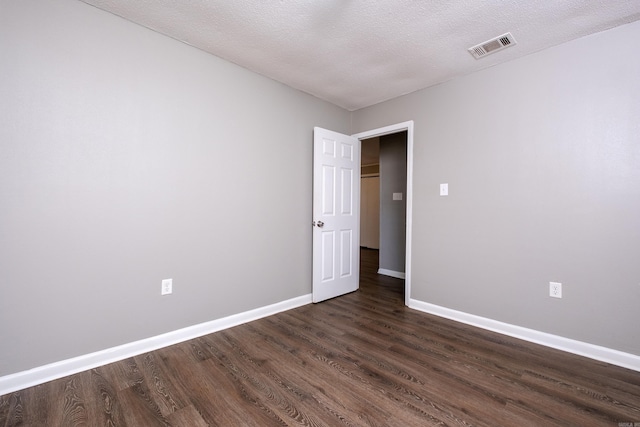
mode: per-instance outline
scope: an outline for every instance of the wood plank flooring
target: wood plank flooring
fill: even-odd
[[[613,426],[640,423],[640,373],[635,372],[413,311],[403,306],[403,281],[377,275],[377,251],[362,250],[361,290],[317,305],[310,305],[4,396],[0,396],[0,426],[446,426]]]

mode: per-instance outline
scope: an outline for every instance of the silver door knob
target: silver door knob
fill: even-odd
[[[320,228],[322,228],[324,226],[324,222],[320,221],[316,221],[318,222],[314,222],[314,226],[315,225]]]

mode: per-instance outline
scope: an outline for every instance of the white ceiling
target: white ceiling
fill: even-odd
[[[338,0],[81,0],[97,7],[176,39],[347,109],[355,110],[577,38],[640,19],[640,0]],[[518,44],[477,60],[467,52],[468,48],[510,31]]]

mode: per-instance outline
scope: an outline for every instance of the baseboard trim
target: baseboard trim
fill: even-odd
[[[597,360],[640,372],[640,356],[551,334],[502,322],[428,303],[419,300],[411,299],[408,307],[424,312],[445,318],[527,341]]]
[[[379,268],[378,270],[378,274],[384,275],[392,277],[401,279],[405,279],[405,273],[403,272],[394,271],[392,270]]]
[[[256,309],[188,327],[167,333],[96,352],[56,362],[6,376],[0,377],[0,396],[10,393],[100,366],[172,345],[232,327],[308,304],[312,303],[312,295],[308,294]]]

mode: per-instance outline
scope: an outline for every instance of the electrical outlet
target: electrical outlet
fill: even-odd
[[[164,279],[162,280],[161,291],[161,295],[167,295],[172,293],[172,279]]]
[[[551,297],[558,298],[562,298],[562,284],[557,282],[549,282],[549,296]]]

